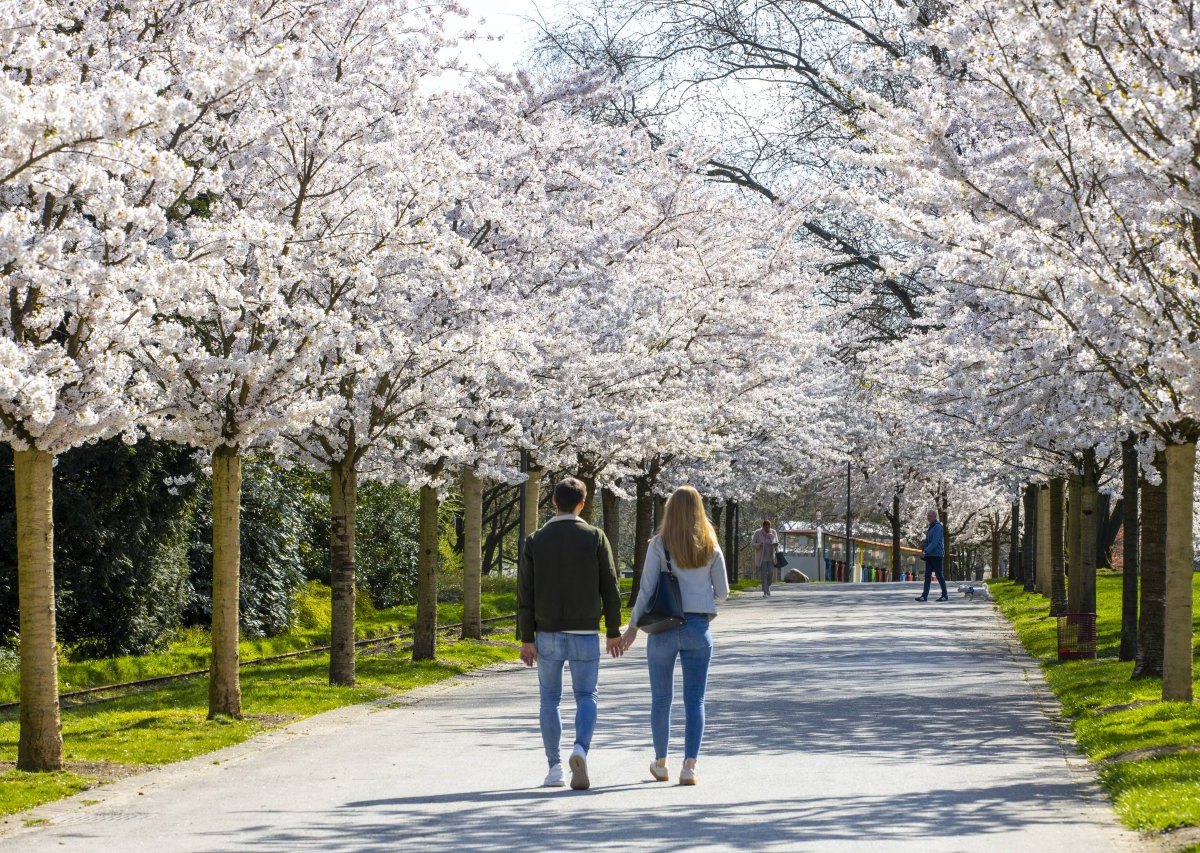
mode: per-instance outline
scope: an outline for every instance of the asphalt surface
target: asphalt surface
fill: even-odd
[[[970,602],[953,593],[949,604],[916,604],[912,584],[782,587],[768,600],[751,594],[730,602],[712,626],[716,648],[707,701],[708,724],[696,788],[652,782],[646,769],[651,756],[643,637],[624,659],[603,661],[600,678],[600,719],[590,759],[593,788],[587,792],[538,788],[546,770],[537,725],[536,674],[514,664],[372,706],[339,709],[216,753],[126,779],[21,816],[49,821],[29,828],[10,820],[0,850],[120,853],[195,851],[511,851],[515,850],[1080,851],[1138,850],[1137,836],[1119,830],[1086,762],[1077,755],[1039,675],[991,604]],[[681,764],[682,711],[677,687],[671,777]],[[573,708],[568,694],[564,701],[564,757],[569,750]]]

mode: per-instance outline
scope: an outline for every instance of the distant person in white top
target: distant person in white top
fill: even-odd
[[[659,534],[650,541],[639,591],[628,628],[622,638],[623,649],[629,649],[638,634],[637,622],[650,606],[662,574],[667,570],[668,560],[679,582],[685,622],[680,626],[648,636],[647,655],[651,693],[651,726],[655,757],[649,768],[655,781],[669,781],[667,761],[675,662],[678,657],[682,665],[685,718],[684,759],[679,778],[680,785],[696,785],[696,767],[705,724],[705,693],[713,646],[709,623],[716,615],[717,604],[726,600],[729,590],[723,554],[717,545],[717,537],[705,513],[701,495],[689,485],[678,488],[667,501]]]
[[[776,554],[779,543],[778,535],[772,528],[770,520],[764,520],[760,529],[753,535],[751,543],[754,552],[755,568],[761,582],[764,597],[769,597],[771,593],[771,582],[774,578]]]

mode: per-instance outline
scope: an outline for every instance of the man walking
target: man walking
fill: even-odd
[[[579,480],[568,476],[554,489],[553,502],[558,514],[526,540],[518,575],[518,635],[522,644],[520,658],[528,667],[537,662],[540,691],[540,727],[549,768],[543,786],[564,786],[564,775],[560,757],[562,727],[559,706],[561,700],[564,663],[569,663],[576,708],[574,745],[569,761],[572,789],[583,790],[590,786],[587,759],[597,714],[597,686],[600,656],[598,626],[603,610],[608,652],[615,658],[623,654],[620,637],[621,600],[611,547],[604,533],[579,518],[587,497],[586,486]]]
[[[931,508],[927,514],[928,526],[922,549],[922,557],[926,563],[923,594],[915,600],[925,603],[930,590],[932,577],[936,575],[941,591],[941,597],[935,600],[940,602],[948,600],[947,589],[943,574],[943,561],[945,552],[943,524],[939,521],[937,511]]]

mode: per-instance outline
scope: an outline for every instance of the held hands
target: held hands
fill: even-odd
[[[532,667],[537,659],[536,643],[521,643],[520,660],[528,667]]]
[[[631,624],[619,640],[623,652],[629,649],[633,644],[638,634],[638,630],[636,626]]]
[[[620,657],[632,641],[630,637],[636,634],[636,628],[631,628],[632,635],[628,631],[623,637],[606,638],[607,653],[614,658]],[[531,667],[537,662],[537,651],[535,643],[521,643],[520,659],[527,667]]]

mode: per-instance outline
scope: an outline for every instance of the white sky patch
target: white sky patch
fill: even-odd
[[[474,41],[462,43],[461,57],[472,64],[507,71],[524,62],[529,43],[537,30],[536,21],[543,17],[551,20],[558,0],[459,0],[470,12],[470,18],[458,25],[461,32],[474,31],[478,36]]]

